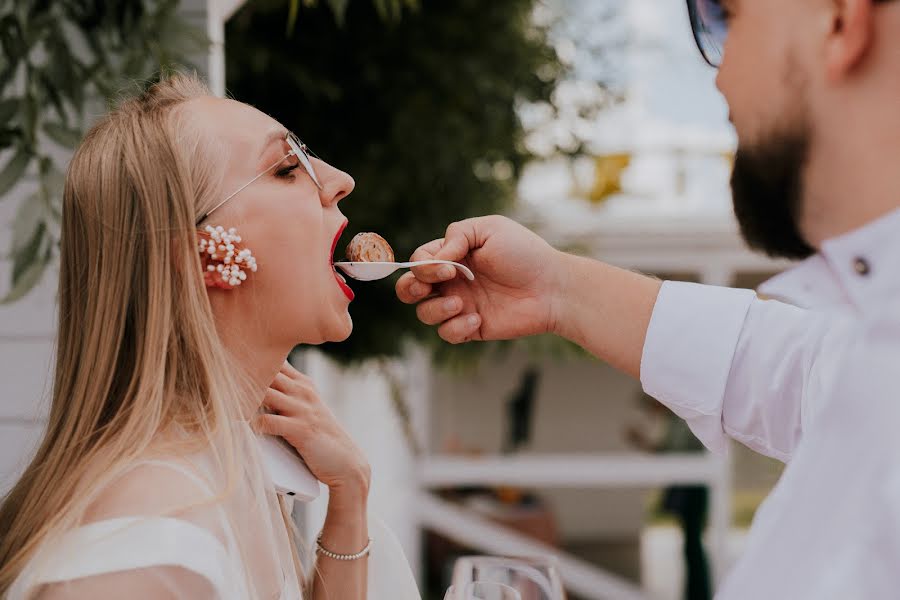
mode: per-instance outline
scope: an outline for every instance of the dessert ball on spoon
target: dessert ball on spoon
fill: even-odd
[[[395,259],[393,251],[389,243],[381,236],[375,233],[369,232],[364,232],[358,234],[351,240],[346,249],[346,256],[349,261],[354,262],[394,262]]]

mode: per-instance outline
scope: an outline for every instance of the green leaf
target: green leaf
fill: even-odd
[[[15,98],[0,100],[0,125],[5,127],[10,125],[16,115],[17,115],[20,104],[20,100]]]
[[[1,94],[7,85],[15,76],[19,68],[19,61],[12,58],[10,63],[5,65],[1,71],[0,69],[0,92]],[[8,56],[4,58],[11,59]]]
[[[44,124],[44,130],[51,139],[62,146],[69,148],[73,148],[77,147],[81,140],[82,134],[79,130],[68,127],[61,123],[55,122],[48,122]]]
[[[36,142],[38,111],[38,102],[32,95],[26,95],[21,99],[22,115],[23,138],[27,148],[33,148]]]
[[[22,201],[18,208],[12,224],[13,234],[11,251],[11,255],[15,256],[24,249],[26,245],[30,242],[34,233],[42,222],[46,215],[43,203],[37,192]]]
[[[62,28],[58,28],[56,36],[47,42],[49,56],[44,72],[46,79],[45,84],[49,89],[50,85],[55,89],[56,95],[69,99],[76,112],[80,114],[83,107],[84,88],[88,85],[91,79],[89,74],[84,73],[84,68],[78,58],[74,56],[65,40]]]
[[[13,63],[17,62],[20,58],[24,57],[28,49],[24,39],[21,25],[14,15],[8,14],[0,20],[0,42],[6,55]]]
[[[374,0],[373,3],[379,16],[383,20],[387,20],[388,12],[387,0]]]
[[[20,249],[14,252],[12,256],[13,260],[12,283],[16,285],[25,272],[29,269],[32,264],[39,260],[40,256],[40,249],[45,235],[47,231],[46,223],[40,221],[37,226],[31,234],[27,243]]]
[[[296,24],[299,12],[300,0],[291,0],[290,3],[287,23],[286,30],[286,34],[289,36],[293,34]]]
[[[20,148],[0,172],[0,199],[15,186],[24,174],[33,156],[25,148]]]
[[[21,138],[21,129],[17,127],[11,127],[9,128],[0,128],[0,150],[5,149],[13,145],[18,140]]]
[[[336,22],[342,27],[345,21],[346,12],[348,5],[348,0],[328,0],[328,3],[335,17]]]
[[[68,119],[67,113],[65,109],[63,99],[60,93],[45,71],[40,71],[37,76],[40,83],[60,119],[63,123],[67,123]]]
[[[31,264],[22,272],[20,276],[14,283],[11,289],[6,296],[0,299],[0,304],[10,304],[22,298],[35,287],[41,280],[45,270],[49,263],[49,257],[42,258]]]

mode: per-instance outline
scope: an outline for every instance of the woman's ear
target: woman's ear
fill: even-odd
[[[225,229],[221,226],[214,227],[207,226],[201,231],[197,231],[198,249],[204,271],[204,281],[207,288],[217,288],[230,290],[241,285],[248,278],[248,271],[252,273],[257,272],[257,264],[250,249],[243,246],[242,241],[235,228]]]

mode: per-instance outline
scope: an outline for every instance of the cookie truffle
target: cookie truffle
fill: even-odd
[[[395,262],[394,253],[389,243],[382,237],[376,233],[364,232],[356,235],[347,246],[346,252],[346,256],[349,261],[356,262]]]

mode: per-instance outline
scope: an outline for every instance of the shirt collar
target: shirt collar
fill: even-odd
[[[861,311],[900,294],[900,269],[895,270],[900,261],[900,208],[856,230],[823,242],[819,253],[767,281],[759,287],[759,293],[805,308],[820,308],[846,306]]]

